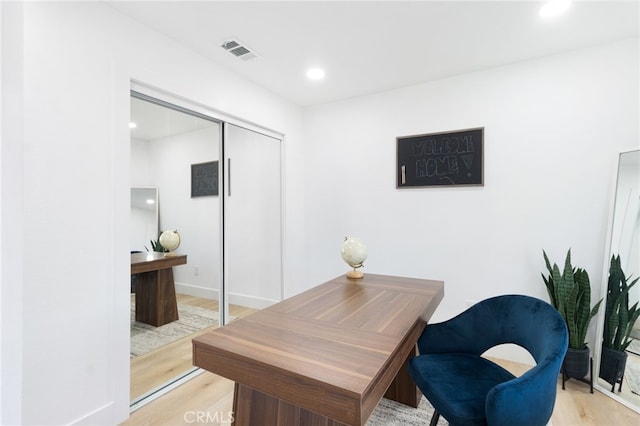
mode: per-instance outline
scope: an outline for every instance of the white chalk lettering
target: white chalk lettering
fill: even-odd
[[[434,155],[453,154],[462,154],[474,152],[473,137],[472,135],[463,135],[465,136],[444,137],[440,139],[430,139],[420,140],[412,143],[412,153],[413,157],[417,157]]]
[[[455,175],[459,173],[459,167],[457,157],[454,155],[447,155],[443,156],[416,160],[416,177],[420,178],[438,176]]]

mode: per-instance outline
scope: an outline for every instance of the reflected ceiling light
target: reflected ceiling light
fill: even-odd
[[[560,0],[553,0],[549,1],[542,6],[539,11],[539,15],[544,18],[551,18],[556,17],[562,14],[568,10],[572,1]]]
[[[306,74],[308,79],[313,80],[320,80],[324,79],[325,75],[325,71],[320,68],[312,68],[308,70]]]
[[[137,126],[138,125],[134,122],[130,122],[129,124],[129,128],[132,129],[136,128]]]
[[[147,199],[146,202],[148,204],[155,204],[155,200],[151,199]]]

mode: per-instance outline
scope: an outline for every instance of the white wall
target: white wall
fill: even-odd
[[[300,109],[293,105],[190,52],[165,37],[144,28],[101,3],[24,3],[24,146],[24,161],[17,163],[24,168],[24,253],[24,280],[11,283],[15,291],[24,293],[22,338],[24,343],[23,366],[18,360],[3,368],[3,372],[17,367],[23,388],[20,411],[18,424],[116,424],[128,416],[129,274],[128,235],[129,207],[129,91],[131,78],[286,134],[287,156],[295,158],[300,136]],[[293,230],[302,229],[301,208],[290,204],[287,211]],[[2,378],[2,395],[20,390],[15,381]],[[286,197],[298,199],[303,188],[294,184],[284,189]],[[301,262],[294,262],[286,272],[291,280]],[[3,264],[13,258],[2,251]],[[3,278],[3,294],[8,283]]]
[[[154,185],[159,188],[160,230],[177,229],[181,236],[181,244],[177,251],[188,255],[188,263],[174,268],[174,278],[178,287],[182,286],[190,295],[200,290],[199,296],[216,297],[220,284],[220,196],[211,196],[191,198],[191,164],[219,161],[220,126],[216,124],[205,129],[156,140],[150,143],[150,160]],[[195,272],[196,266],[198,270],[197,276]]]
[[[545,249],[553,261],[562,262],[567,249],[572,248],[574,264],[586,268],[592,280],[594,297],[599,294],[611,183],[616,151],[639,143],[638,39],[634,39],[369,96],[305,109],[304,120],[305,149],[306,243],[309,282],[320,282],[348,269],[338,254],[344,235],[361,237],[370,249],[364,272],[404,275],[445,280],[445,298],[432,319],[443,320],[465,309],[468,302],[503,293],[524,293],[548,300],[540,273],[545,269],[541,250]],[[395,137],[464,128],[485,127],[485,187],[395,189]]]
[[[153,176],[151,171],[150,156],[150,142],[145,140],[135,138],[131,137],[130,154],[130,177],[131,187],[155,187],[155,182],[153,182]]]
[[[0,424],[19,424],[21,419],[23,348],[22,326],[23,322],[22,294],[23,256],[23,144],[24,140],[23,123],[23,5],[17,2],[0,2],[0,190],[0,384]]]

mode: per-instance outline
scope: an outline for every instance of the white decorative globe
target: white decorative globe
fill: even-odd
[[[364,274],[362,272],[356,271],[356,269],[362,267],[363,263],[366,259],[368,254],[367,246],[358,238],[345,237],[345,239],[342,245],[341,254],[344,261],[354,269],[346,275],[350,278],[362,278]]]
[[[171,230],[169,231],[165,231],[160,235],[159,240],[160,244],[171,253],[179,247],[181,240],[179,233],[175,230]]]

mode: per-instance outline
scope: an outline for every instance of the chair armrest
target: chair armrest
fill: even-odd
[[[557,369],[550,362],[545,365],[538,365],[519,377],[509,381],[499,384],[489,391],[485,403],[485,410],[488,425],[507,426],[527,424],[533,426],[538,425],[543,426],[547,424],[551,417],[553,410],[557,388]]]

